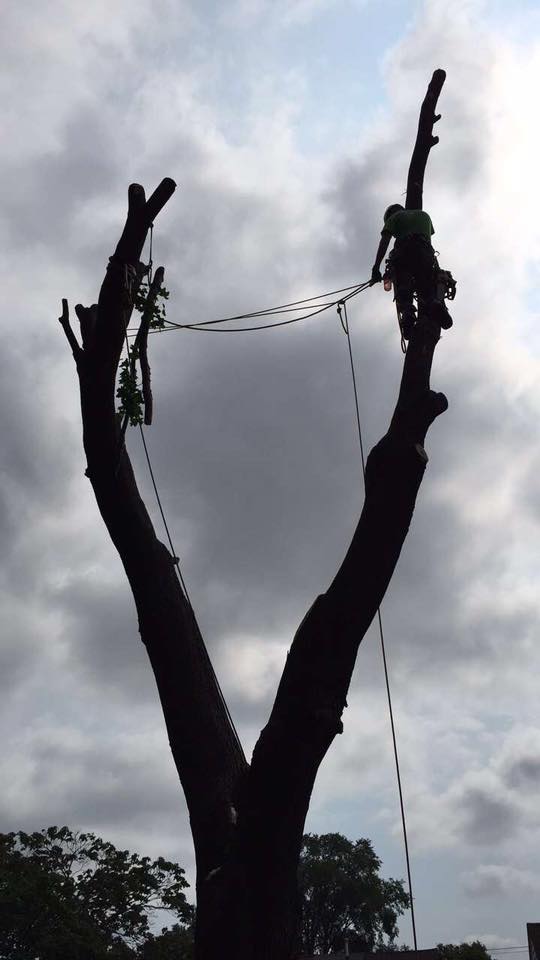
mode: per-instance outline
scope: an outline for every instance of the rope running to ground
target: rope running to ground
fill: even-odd
[[[370,281],[344,288],[301,300],[281,305],[277,307],[215,321],[209,321],[196,325],[182,325],[170,323],[169,329],[204,329],[215,324],[238,319],[276,315],[294,309],[300,309],[305,304],[339,293],[345,293],[344,302],[370,286]],[[195,623],[198,627],[190,597],[182,572],[179,558],[175,549],[162,504],[142,426],[138,426],[154,491],[172,555],[176,573]],[[228,719],[234,737],[242,756],[244,755],[242,745],[205,644],[201,637],[202,646],[224,710]],[[335,301],[319,305],[317,309],[305,315],[288,320],[253,328],[233,329],[226,332],[244,332],[244,330],[261,329],[293,323],[317,314],[336,305]],[[150,285],[152,272],[152,255],[153,225],[151,225],[150,232],[149,261],[148,272]],[[128,331],[126,327],[125,339],[128,358],[131,362]]]
[[[267,309],[196,324],[178,324],[167,321],[168,326],[164,329],[172,330],[181,329],[200,330],[204,332],[246,332],[288,325],[317,315],[336,306],[342,327],[347,337],[354,396],[362,470],[365,482],[365,462],[356,375],[347,315],[347,301],[371,286],[371,281],[366,282]],[[378,622],[395,761],[406,859],[414,949],[417,950],[417,940],[407,831],[398,752],[381,613],[378,607]],[[316,309],[293,319],[253,327],[212,329],[215,325],[237,320],[279,315],[301,309],[304,305],[331,296],[337,293],[346,293],[340,299],[317,305]],[[166,519],[144,435],[143,426],[139,425],[141,438],[156,498],[170,547],[177,575],[195,623],[195,615]],[[244,755],[240,739],[202,637],[202,646],[222,704],[241,754]],[[149,272],[152,268],[152,241],[153,229],[150,233],[150,255]],[[128,332],[126,328],[126,348],[130,358]],[[157,330],[152,332],[165,332]]]
[[[163,507],[149,453],[142,424],[139,424],[140,435],[156,499],[165,530],[172,556],[175,572],[186,600],[197,631],[201,640],[201,646],[211,674],[213,678],[217,692],[241,756],[245,756],[238,732],[231,715],[220,685],[207,649],[199,630],[189,593],[182,572],[179,558],[176,552]],[[149,285],[151,284],[152,262],[152,247],[153,225],[150,227]],[[132,361],[127,326],[125,332],[125,340],[128,359],[131,365]],[[125,442],[125,436],[121,437],[120,458]]]
[[[388,705],[398,788],[404,843],[410,902],[411,918],[414,948],[417,952],[417,941],[412,883],[406,821],[398,752],[387,661],[381,611],[380,606],[377,611],[378,624]],[[365,462],[356,375],[345,298],[337,304],[337,310],[341,325],[347,337],[355,405],[358,436],[364,485],[365,490]]]
[[[161,500],[154,473],[144,433],[143,425],[139,424],[139,429],[149,472],[157,502],[168,540],[176,573],[198,632],[198,626],[190,597],[181,568],[180,561],[175,549]],[[237,729],[232,718],[204,641],[201,636],[202,647],[219,695],[220,700],[231,727],[236,743],[243,757],[244,753]]]

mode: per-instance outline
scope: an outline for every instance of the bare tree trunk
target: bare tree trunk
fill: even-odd
[[[198,960],[290,960],[297,952],[299,925],[297,870],[304,825],[317,770],[336,734],[342,731],[341,720],[358,648],[387,589],[409,527],[427,459],[423,445],[428,426],[447,406],[446,398],[429,390],[430,369],[440,329],[434,324],[415,327],[407,350],[398,400],[388,432],[369,454],[366,466],[366,498],[358,526],[341,567],[326,593],[318,597],[299,627],[291,647],[268,724],[262,731],[249,767],[228,716],[195,617],[175,574],[174,559],[156,535],[134,480],[114,404],[116,374],[136,289],[144,270],[139,261],[148,229],[174,191],[174,182],[166,178],[147,202],[142,186],[130,186],[127,222],[103,282],[97,306],[75,308],[81,325],[82,348],[70,326],[67,302],[63,301],[62,324],[76,362],[80,385],[84,443],[89,475],[103,520],[123,563],[136,602],[141,636],[152,663],[174,759],[188,804],[197,864],[197,916],[196,949]],[[420,190],[430,145],[425,132],[445,75],[437,70],[436,96],[429,91],[422,107],[420,125],[409,177]]]
[[[434,350],[441,328],[426,325],[414,330],[405,359],[400,393],[390,429],[370,453],[366,465],[366,498],[360,519],[346,557],[328,591],[317,599],[299,627],[290,649],[271,715],[255,748],[240,806],[234,853],[221,878],[225,888],[234,888],[234,901],[227,904],[218,939],[211,941],[201,957],[217,956],[220,943],[224,955],[249,960],[290,960],[297,944],[298,900],[296,873],[307,811],[317,771],[335,735],[342,732],[342,716],[359,646],[385,594],[411,522],[417,493],[428,461],[423,445],[429,424],[448,407],[445,395],[429,390],[429,375]]]
[[[411,159],[408,175],[406,201],[406,209],[422,209],[423,197],[423,184],[425,169],[431,147],[438,143],[438,137],[433,136],[433,125],[439,120],[441,115],[436,115],[435,111],[440,93],[446,77],[446,71],[439,69],[434,72],[421,108],[417,136]]]
[[[203,877],[223,862],[231,841],[232,824],[231,809],[238,782],[248,767],[231,727],[195,617],[179,584],[172,555],[158,539],[137,488],[129,458],[124,447],[114,401],[116,372],[133,304],[133,294],[142,274],[139,262],[147,231],[176,187],[172,180],[164,180],[147,202],[142,186],[130,186],[128,214],[124,231],[108,267],[97,305],[75,308],[81,323],[83,349],[79,346],[70,327],[66,303],[61,321],[73,350],[79,376],[87,470],[103,520],[120,555],[132,589],[138,613],[140,632],[154,671],[175,762],[186,794],[195,846],[198,875]]]

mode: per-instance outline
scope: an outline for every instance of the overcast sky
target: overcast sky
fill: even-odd
[[[524,944],[526,922],[538,920],[540,843],[539,574],[540,222],[538,197],[540,12],[533,0],[231,0],[225,6],[208,0],[3,3],[2,285],[1,490],[3,634],[0,709],[2,716],[0,830],[28,829],[66,822],[138,851],[178,859],[193,881],[193,857],[185,807],[123,570],[99,518],[85,470],[75,369],[57,321],[62,299],[92,303],[125,218],[127,184],[138,180],[150,191],[166,175],[180,186],[156,223],[154,258],[166,267],[170,319],[185,323],[266,307],[369,278],[385,207],[403,196],[421,99],[434,68],[446,68],[438,146],[429,159],[425,193],[441,261],[459,280],[453,327],[438,345],[431,384],[447,394],[451,407],[428,434],[429,461],[411,530],[383,608],[408,820],[420,946],[478,936],[494,947]],[[346,341],[334,311],[285,329],[225,336],[184,331],[154,336],[150,342],[156,420],[146,437],[198,619],[248,753],[266,721],[291,637],[314,597],[328,586],[344,554],[361,508],[362,489]],[[386,876],[406,876],[378,637],[372,627],[361,646],[344,727],[320,770],[306,828],[372,838]],[[403,362],[391,298],[378,286],[352,301],[350,317],[366,446],[386,432]],[[162,534],[136,430],[127,439],[143,494]],[[411,943],[409,918],[402,918],[400,940]]]

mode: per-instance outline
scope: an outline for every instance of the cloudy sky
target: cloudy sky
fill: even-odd
[[[429,462],[410,534],[383,608],[408,818],[420,946],[478,936],[496,948],[525,943],[525,922],[539,920],[540,762],[538,602],[540,340],[537,92],[540,84],[540,13],[534,0],[237,0],[221,5],[213,0],[7,3],[3,7],[2,287],[1,486],[3,638],[1,654],[2,784],[0,830],[37,828],[54,823],[89,829],[125,847],[178,859],[193,879],[193,858],[185,808],[124,573],[99,519],[85,470],[75,370],[57,321],[61,299],[92,303],[123,223],[128,183],[138,180],[150,190],[166,175],[180,185],[155,226],[155,260],[166,265],[170,320],[192,322],[265,307],[362,281],[369,276],[385,206],[402,198],[421,98],[434,68],[446,68],[438,146],[429,160],[425,194],[442,263],[459,279],[453,327],[439,344],[431,383],[449,396],[450,408],[428,435]],[[224,336],[183,331],[154,336],[150,342],[156,421],[146,435],[186,580],[227,699],[248,753],[265,723],[291,637],[314,597],[326,588],[346,550],[361,506],[362,489],[346,341],[333,311],[284,329]],[[371,837],[388,876],[406,875],[378,637],[372,628],[360,648],[344,729],[319,772],[307,829]],[[366,445],[386,431],[402,363],[392,302],[379,285],[352,302],[350,316]],[[136,430],[127,438],[143,494],[161,530]],[[411,943],[409,918],[404,917],[400,940]]]

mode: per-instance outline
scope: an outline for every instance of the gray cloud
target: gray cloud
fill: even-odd
[[[521,787],[527,789],[535,789],[540,781],[540,756],[526,757],[522,758],[511,765],[507,772],[507,777],[511,786],[516,787]]]
[[[517,869],[508,864],[483,864],[462,875],[462,884],[467,894],[477,898],[495,898],[511,896],[518,896],[528,891],[537,892],[539,888],[538,879],[533,873]]]
[[[492,796],[488,790],[471,787],[465,791],[461,799],[461,814],[463,818],[463,835],[468,842],[478,846],[499,844],[511,838],[516,831],[519,820],[519,813],[514,804],[506,799]]]

